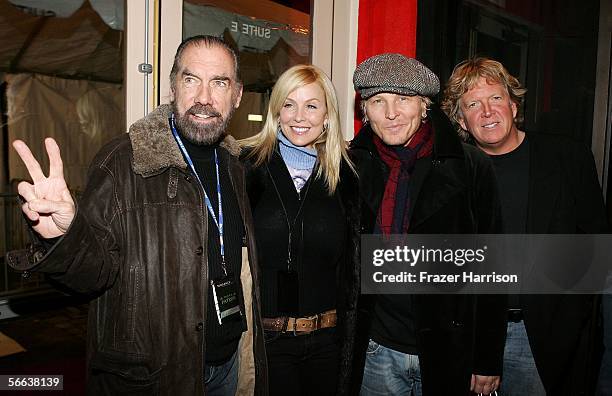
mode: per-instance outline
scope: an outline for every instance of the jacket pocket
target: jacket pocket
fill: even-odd
[[[90,363],[90,378],[88,386],[99,391],[103,394],[157,395],[160,395],[160,376],[162,368],[156,368],[151,365],[145,357],[116,352],[96,352],[93,357]]]
[[[121,314],[122,318],[116,322],[116,327],[117,330],[116,335],[119,342],[132,342],[135,338],[135,328],[138,293],[140,288],[140,278],[137,266],[131,264],[123,288],[125,294],[122,299],[121,299],[124,305],[118,309],[124,310]]]

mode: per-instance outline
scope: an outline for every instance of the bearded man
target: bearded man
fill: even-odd
[[[87,188],[76,206],[64,180],[59,148],[52,138],[44,141],[51,163],[47,178],[24,142],[16,140],[13,144],[29,171],[33,182],[21,182],[17,189],[24,202],[23,211],[30,221],[35,241],[29,249],[9,253],[8,262],[13,268],[23,271],[40,271],[76,292],[92,295],[88,324],[88,394],[169,394],[202,395],[267,394],[264,345],[259,306],[252,220],[244,183],[244,171],[238,160],[239,149],[233,138],[226,135],[226,126],[240,102],[242,92],[236,53],[222,40],[209,36],[197,36],[186,40],[179,46],[171,73],[172,104],[161,106],[131,126],[128,133],[113,140],[98,153],[89,170]]]

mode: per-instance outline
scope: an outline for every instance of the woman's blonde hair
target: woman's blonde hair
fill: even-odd
[[[516,104],[518,110],[515,122],[522,123],[521,106],[524,96],[527,91],[515,77],[511,75],[501,63],[492,59],[481,57],[476,57],[464,61],[460,63],[454,68],[453,72],[446,85],[443,96],[441,107],[456,127],[460,136],[466,140],[470,137],[469,133],[461,128],[459,121],[463,116],[460,109],[460,97],[473,87],[481,77],[485,78],[488,83],[498,83],[506,88],[511,100]]]
[[[266,119],[262,130],[256,135],[240,141],[241,146],[250,149],[247,157],[253,159],[257,167],[269,161],[277,145],[277,136],[279,129],[280,112],[289,94],[299,88],[316,82],[324,91],[327,111],[327,122],[321,134],[314,142],[319,164],[316,177],[323,177],[330,195],[334,193],[340,178],[340,166],[343,159],[354,172],[354,168],[347,154],[346,143],[341,132],[337,98],[333,84],[321,69],[312,65],[295,65],[281,75],[274,86],[269,101]]]

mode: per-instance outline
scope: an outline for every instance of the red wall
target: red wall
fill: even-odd
[[[371,56],[387,52],[400,53],[414,58],[416,51],[417,0],[359,0],[357,58],[357,64]],[[355,134],[361,128],[359,105],[356,99],[355,112]]]

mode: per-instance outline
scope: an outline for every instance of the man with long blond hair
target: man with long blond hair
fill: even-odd
[[[606,229],[604,205],[591,153],[579,143],[559,136],[526,133],[518,128],[522,103],[526,91],[515,77],[510,74],[502,64],[492,59],[477,57],[457,64],[447,84],[442,107],[457,127],[460,136],[471,141],[491,158],[495,167],[502,208],[504,232],[512,234],[599,233]],[[507,336],[501,390],[503,395],[592,395],[598,364],[591,353],[597,342],[593,337],[597,299],[593,296],[575,295],[511,295],[509,302]]]

